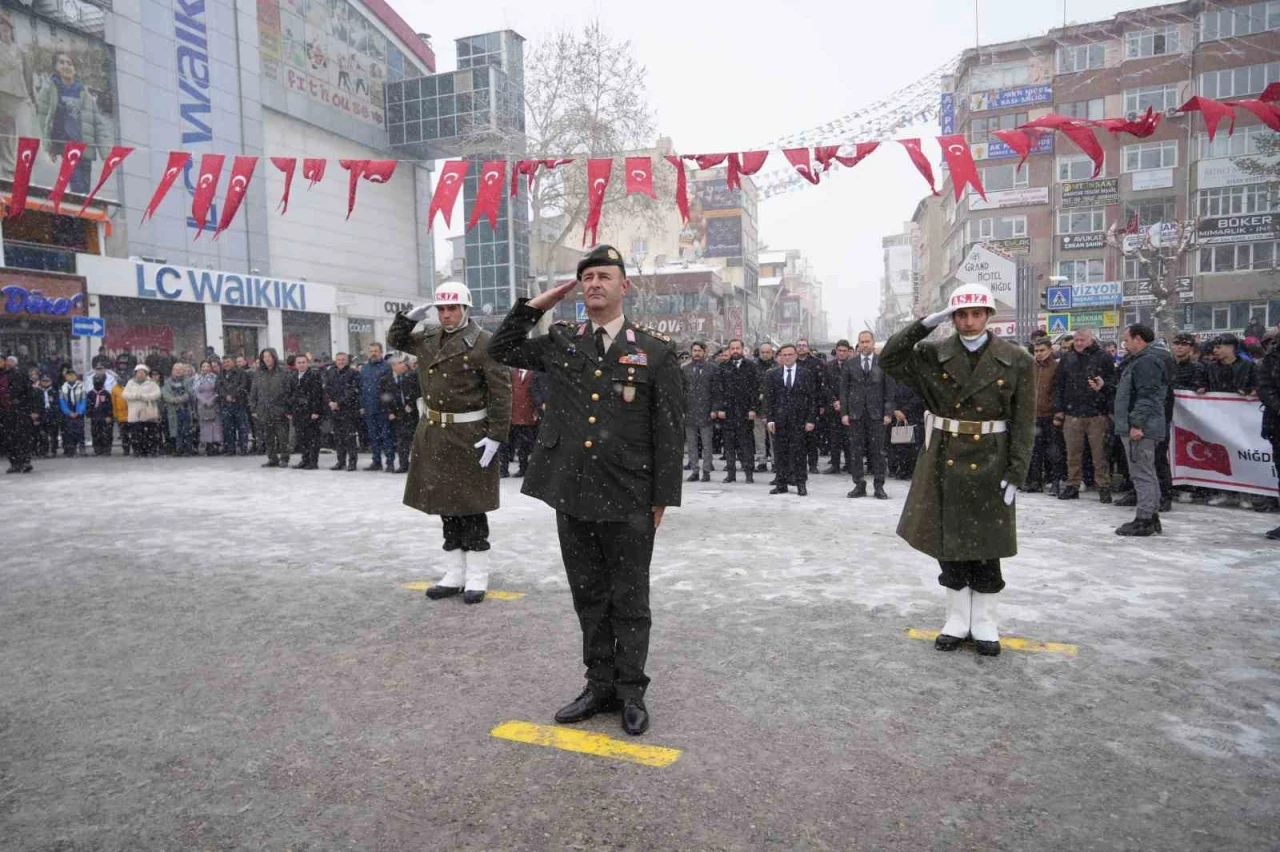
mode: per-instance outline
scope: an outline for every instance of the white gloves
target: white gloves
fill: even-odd
[[[1003,498],[1005,505],[1013,505],[1017,491],[1017,486],[1009,484],[1007,481],[1001,481],[1000,486],[1003,490]]]
[[[952,311],[948,308],[929,315],[922,319],[924,326],[931,329],[937,327],[944,321],[950,318]]]
[[[497,453],[501,445],[498,441],[486,437],[473,445],[476,449],[482,449],[483,451],[479,463],[481,468],[487,468]]]
[[[416,323],[425,319],[432,306],[424,304],[413,308],[406,313],[405,316]]]

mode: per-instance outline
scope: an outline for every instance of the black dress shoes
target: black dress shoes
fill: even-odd
[[[451,587],[438,585],[434,585],[426,590],[426,597],[433,600],[437,600],[447,598],[456,595],[463,591],[461,587]]]
[[[691,483],[700,481],[700,476],[699,472],[695,471],[690,474],[686,481]]]
[[[796,492],[798,496],[807,496],[807,487],[804,483],[796,485]]]
[[[346,469],[345,463],[340,462],[330,467],[330,471],[342,471]]]
[[[847,498],[863,498],[867,496],[867,490],[865,482],[858,482],[853,490],[847,494]]]
[[[477,604],[482,602],[485,598],[486,592],[482,591],[473,590],[464,592],[464,604]]]
[[[1068,485],[1061,488],[1061,489],[1057,496],[1057,499],[1062,500],[1070,500],[1079,499],[1079,488],[1076,486]]]
[[[627,735],[639,736],[649,729],[650,717],[642,701],[638,699],[627,699],[623,708],[622,717],[622,728]]]
[[[788,487],[785,485],[777,485],[770,490],[769,494],[774,495],[779,494],[783,494],[788,493]]]
[[[875,485],[874,490],[874,499],[887,500],[888,496],[884,489],[883,485]]]
[[[749,484],[754,484],[754,471],[748,468],[745,473],[745,482]]]
[[[560,724],[570,724],[584,721],[591,718],[600,713],[613,712],[619,709],[620,705],[616,698],[601,698],[588,687],[572,702],[559,710],[555,715],[555,721]]]
[[[975,645],[978,655],[983,656],[995,657],[999,655],[1001,651],[1001,647],[999,641],[987,641],[975,640]]]
[[[962,644],[965,639],[940,633],[935,640],[935,649],[941,651],[948,652],[957,650]]]

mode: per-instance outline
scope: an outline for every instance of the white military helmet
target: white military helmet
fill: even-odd
[[[996,305],[994,297],[990,289],[982,284],[972,283],[963,285],[955,290],[951,295],[948,302],[948,311],[953,312],[961,308],[980,307],[987,308],[993,315],[996,311]]]
[[[472,298],[469,288],[462,283],[454,282],[446,282],[436,288],[434,296],[436,306],[453,305],[458,305],[470,308],[472,304]]]

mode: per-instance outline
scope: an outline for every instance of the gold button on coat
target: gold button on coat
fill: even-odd
[[[947,462],[947,466],[951,467],[952,465],[953,467],[955,463],[953,459],[948,459]]]
[[[588,419],[589,424],[595,424],[596,422],[596,417],[591,415]]]
[[[978,469],[978,464],[974,463],[971,463],[970,468],[975,471]]]
[[[973,436],[973,440],[976,441],[980,441],[982,435],[976,434],[974,435]]]
[[[599,399],[599,394],[594,392],[591,396],[592,401],[598,401]]]
[[[602,371],[598,369],[596,370],[595,370],[594,374],[597,378],[602,376]]]
[[[590,440],[586,440],[584,443],[584,447],[588,449],[592,448],[594,443]]]

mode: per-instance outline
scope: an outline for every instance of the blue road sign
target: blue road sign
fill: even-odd
[[[1073,302],[1072,289],[1069,285],[1064,287],[1049,287],[1047,291],[1047,308],[1051,311],[1059,311],[1068,310],[1073,307]]]
[[[105,336],[105,321],[102,317],[82,316],[72,317],[72,327],[71,332],[73,336],[101,338]]]
[[[584,302],[575,302],[576,310],[576,321],[581,323],[586,321],[588,317],[586,307]]]
[[[1070,331],[1070,315],[1066,314],[1049,314],[1047,332],[1050,334],[1060,334]]]

